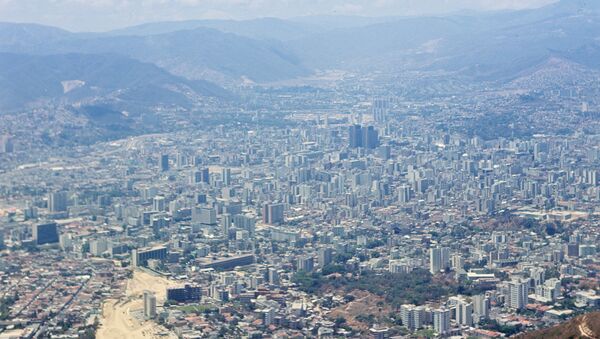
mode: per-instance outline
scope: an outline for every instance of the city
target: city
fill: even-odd
[[[191,106],[163,104],[148,106],[142,114],[123,112],[126,122],[98,124],[72,108],[81,105],[54,101],[0,116],[0,338],[486,338],[599,337],[600,285],[600,87],[597,81],[600,71],[580,69],[565,60],[553,58],[507,82],[489,81],[478,84],[432,71],[381,72],[363,71],[325,72],[295,80],[293,84],[246,85],[226,88],[239,99],[193,97]],[[540,332],[565,323],[574,325],[560,333]]]

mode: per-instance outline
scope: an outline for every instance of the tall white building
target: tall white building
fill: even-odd
[[[462,300],[456,304],[456,322],[461,325],[472,326],[473,324],[473,304],[464,300]]]
[[[528,288],[529,284],[528,281],[518,280],[514,280],[508,283],[508,291],[507,306],[513,309],[522,309],[526,306],[528,299]]]
[[[445,269],[449,267],[449,249],[444,247],[437,247],[435,248],[430,248],[429,252],[430,256],[430,270],[431,274],[436,274]]]
[[[144,302],[144,317],[148,318],[149,319],[156,317],[156,297],[153,292],[148,291],[144,291],[143,304]]]
[[[484,295],[475,295],[472,299],[474,311],[474,315],[477,320],[484,318],[483,319],[490,317],[489,316],[490,304],[489,298],[488,298]]]
[[[450,311],[445,308],[440,308],[442,309],[437,309],[433,311],[433,320],[434,330],[440,335],[444,335],[450,331]]]

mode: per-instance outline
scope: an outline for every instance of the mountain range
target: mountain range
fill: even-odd
[[[547,61],[559,59],[592,70],[600,70],[600,3],[583,0],[564,0],[538,9],[460,14],[438,17],[398,17],[376,18],[350,17],[309,17],[286,19],[266,18],[242,21],[220,20],[205,20],[151,23],[103,33],[73,33],[58,28],[39,25],[0,23],[0,94],[0,109],[15,109],[40,100],[76,100],[136,93],[134,100],[152,92],[153,103],[188,105],[182,88],[192,89],[196,95],[232,99],[233,95],[222,86],[234,91],[241,84],[264,84],[307,76],[318,70],[339,69],[360,72],[380,71],[393,73],[409,70],[451,72],[475,81],[508,83],[523,76],[525,71],[554,63]],[[101,66],[102,73],[93,70]],[[134,70],[123,73],[124,68]],[[67,67],[72,62],[76,67]]]

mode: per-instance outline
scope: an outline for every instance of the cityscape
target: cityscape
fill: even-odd
[[[177,76],[167,63],[158,64],[171,72],[134,81],[141,87],[115,87],[65,74],[57,97],[39,96],[23,105],[0,99],[0,254],[0,339],[25,338],[376,338],[600,338],[600,70],[556,53],[505,78],[469,78],[457,71],[386,64],[383,70],[351,64],[282,79],[237,82],[206,70],[206,83],[181,77],[191,68],[182,66]],[[158,71],[145,62],[96,60],[92,63],[104,77],[125,78]],[[538,9],[515,10],[516,15],[539,18],[545,11],[578,1],[564,1]],[[9,78],[0,71],[0,92],[21,100],[26,94],[2,87]],[[0,65],[6,57],[9,39],[0,24]],[[40,47],[76,45],[72,37],[63,42],[43,42]],[[600,10],[578,8],[579,15],[600,18]],[[56,59],[47,74],[62,72]],[[21,79],[42,84],[48,77]],[[108,37],[84,37],[90,44]]]

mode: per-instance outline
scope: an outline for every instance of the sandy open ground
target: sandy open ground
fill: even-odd
[[[135,317],[132,312],[140,312],[143,308],[143,291],[148,290],[154,292],[157,298],[157,306],[162,305],[166,299],[166,287],[177,286],[177,283],[160,276],[143,271],[135,270],[133,278],[128,281],[126,293],[120,300],[110,299],[105,302],[103,308],[103,314],[97,334],[97,339],[119,339],[130,338],[134,339],[143,338],[177,338],[176,335],[153,321],[142,321]]]

